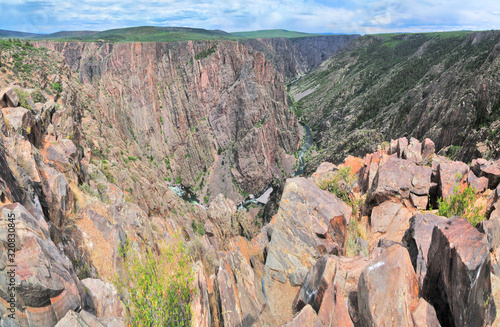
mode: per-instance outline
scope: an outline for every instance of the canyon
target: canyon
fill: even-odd
[[[182,312],[193,326],[497,326],[499,322],[496,307],[500,299],[499,234],[500,165],[498,151],[500,117],[497,113],[498,32],[491,31],[449,37],[424,35],[380,36],[341,35],[259,39],[120,43],[96,42],[0,41],[0,132],[0,206],[4,217],[16,217],[16,319],[9,318],[8,251],[10,236],[0,232],[0,326],[127,326],[134,312],[133,291],[141,282],[134,279],[133,254],[163,266],[180,266],[185,254],[189,262],[189,308]],[[468,211],[459,217],[444,214],[442,202],[469,191],[478,210],[472,220]],[[417,60],[423,61],[422,75],[406,77],[412,84],[395,90],[393,95],[384,92]],[[161,254],[172,246],[180,246],[174,265]],[[238,205],[271,187],[274,191],[240,209]],[[453,46],[452,62],[443,62],[445,55],[435,49]],[[173,189],[181,187],[189,193],[183,199]],[[387,69],[377,69],[387,55]],[[1,220],[2,231],[8,229],[8,219]],[[156,313],[173,324],[168,313]]]

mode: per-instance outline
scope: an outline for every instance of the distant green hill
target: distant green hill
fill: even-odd
[[[316,36],[320,34],[313,34],[291,31],[280,29],[275,29],[273,30],[263,30],[243,32],[239,32],[231,33],[231,35],[243,38],[294,38],[312,36]]]
[[[95,41],[116,42],[164,42],[196,40],[238,39],[227,32],[216,30],[209,30],[192,28],[174,27],[163,27],[143,26],[137,27],[114,29],[81,35],[49,35],[46,39],[52,39],[74,41],[80,41],[91,42]]]
[[[312,36],[316,36],[320,34],[311,34],[280,29],[230,33],[219,30],[209,30],[197,28],[179,27],[165,27],[141,26],[139,27],[121,28],[102,31],[62,31],[50,34],[37,34],[0,30],[0,38],[17,37],[15,38],[45,40],[70,41],[97,42],[96,41],[111,42],[162,42],[212,40],[232,40],[262,38],[296,38]]]

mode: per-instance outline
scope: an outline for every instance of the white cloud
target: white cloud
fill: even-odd
[[[412,0],[353,0],[349,1],[307,0],[219,0],[155,0],[149,1],[127,0],[118,1],[112,0],[0,0],[0,11],[3,15],[0,25],[2,29],[48,32],[59,30],[89,29],[100,30],[130,26],[152,25],[186,26],[233,31],[281,28],[312,32],[364,33],[472,29],[500,29],[500,1],[484,0],[480,3],[469,0],[444,1]]]

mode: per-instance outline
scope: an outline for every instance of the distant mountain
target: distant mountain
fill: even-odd
[[[231,33],[231,35],[244,38],[294,38],[311,36],[320,35],[318,34],[312,34],[300,32],[290,31],[282,29],[275,29],[273,30],[261,30],[255,31],[239,32]]]
[[[10,38],[8,37],[65,41],[75,41],[94,42],[98,41],[111,42],[161,42],[211,40],[229,40],[267,38],[295,38],[315,36],[319,36],[324,34],[314,34],[292,31],[281,29],[252,31],[229,33],[221,30],[208,30],[199,28],[179,27],[167,27],[141,26],[108,30],[102,31],[64,31],[48,34],[38,34],[4,30],[0,30],[0,38]]]
[[[19,31],[1,30],[0,28],[0,38],[13,38],[11,37],[18,38],[23,38],[40,37],[44,35],[32,33],[18,32]]]

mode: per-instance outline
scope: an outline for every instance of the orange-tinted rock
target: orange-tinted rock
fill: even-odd
[[[398,202],[387,201],[373,208],[370,218],[370,226],[373,233],[376,233],[376,236],[380,238],[397,242],[401,241],[405,231],[409,226],[409,221],[412,215],[411,211],[407,209],[404,205]]]
[[[407,250],[399,245],[395,245],[385,250],[373,263],[371,263],[363,272],[360,277],[358,287],[358,306],[360,318],[360,322],[362,326],[413,326],[413,322],[411,314],[411,302],[418,300],[418,285],[416,276]]]
[[[333,194],[322,190],[310,180],[300,177],[287,180],[280,204],[276,222],[273,228],[271,239],[267,251],[266,265],[272,270],[288,275],[309,269],[314,263],[319,255],[319,247],[323,245],[322,236],[318,237],[318,224],[329,231],[329,238],[333,241],[345,239],[344,228],[344,222],[350,221],[352,208]],[[329,224],[336,217],[344,217],[334,220],[333,227]],[[344,245],[336,244],[340,249]]]
[[[422,296],[433,305],[441,324],[445,326],[482,326],[491,323],[495,316],[495,305],[491,299],[490,257],[487,244],[486,236],[470,225],[467,220],[458,218],[451,218],[444,222],[435,226],[432,233],[432,239],[428,254],[427,271],[424,281],[422,292]]]
[[[397,144],[396,151],[397,155],[399,158],[403,158],[403,155],[406,150],[407,150],[408,144],[408,140],[406,137],[402,137],[397,140]]]
[[[307,305],[289,322],[281,326],[284,327],[313,327],[317,317],[317,315],[313,308],[309,305]]]
[[[260,326],[271,325],[275,324],[265,297],[262,291],[262,286],[261,281],[255,274],[249,263],[239,252],[229,253],[225,254],[221,259],[221,263],[217,277],[217,287],[220,298],[221,312],[222,318],[225,326],[239,326],[243,325],[248,326],[255,324]]]
[[[203,266],[200,261],[194,265],[195,277],[193,284],[194,293],[191,302],[191,309],[193,326],[202,327],[210,327],[211,322],[211,318],[209,298],[207,284],[205,276],[203,270]]]
[[[420,298],[416,307],[412,309],[412,315],[413,323],[415,327],[439,327],[440,325],[435,312],[434,308],[426,301],[422,298]]]
[[[336,280],[335,282],[330,283],[325,293],[314,327],[341,326],[349,327],[353,326],[340,285]]]

